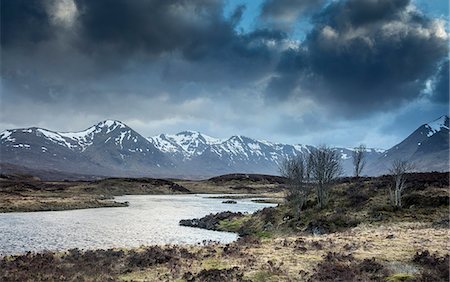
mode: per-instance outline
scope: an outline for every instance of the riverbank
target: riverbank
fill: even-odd
[[[196,181],[143,178],[112,178],[88,181],[42,181],[35,177],[23,175],[0,175],[0,213],[14,212],[52,211],[107,207],[120,207],[127,206],[127,203],[114,201],[114,196],[131,195],[163,195],[199,193],[212,194],[228,193],[233,194],[247,194],[251,197],[258,196],[282,199],[284,189],[278,181],[261,177],[255,180],[251,179],[239,180],[233,178],[217,182],[217,178],[210,180]],[[236,186],[236,181],[241,184]]]

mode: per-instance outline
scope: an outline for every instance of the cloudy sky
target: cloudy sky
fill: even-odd
[[[238,134],[277,142],[347,146],[364,143],[371,147],[388,148],[404,138],[421,124],[449,113],[449,52],[448,1],[436,0],[136,0],[1,0],[1,94],[0,129],[37,126],[57,131],[82,130],[104,119],[121,120],[145,136],[189,130],[196,130],[212,136],[223,138]]]

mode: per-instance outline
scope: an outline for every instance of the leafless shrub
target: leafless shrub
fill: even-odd
[[[293,209],[295,217],[299,217],[304,204],[307,198],[311,191],[311,187],[309,183],[309,169],[308,164],[304,157],[301,155],[291,159],[285,159],[281,164],[279,168],[280,174],[287,179],[288,195],[287,193],[286,199],[288,203]]]
[[[402,207],[402,202],[401,200],[402,194],[406,187],[407,173],[411,171],[414,167],[412,163],[402,160],[395,160],[392,165],[389,171],[393,178],[394,182],[393,186],[389,185],[389,193],[391,202],[394,206],[399,208]]]
[[[362,144],[357,147],[354,148],[352,155],[354,170],[354,176],[358,178],[361,174],[361,173],[364,168],[366,164],[365,155],[366,150],[366,146],[363,144]]]
[[[308,159],[308,169],[310,172],[310,176],[312,180],[315,184],[317,200],[320,208],[324,208],[327,204],[329,200],[329,190],[331,185],[342,172],[342,167],[340,161],[340,156],[338,151],[332,149],[326,146],[321,146],[310,153]]]

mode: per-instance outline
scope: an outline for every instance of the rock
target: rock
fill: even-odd
[[[227,204],[237,204],[237,202],[233,200],[225,200],[227,201],[223,201],[222,203]]]
[[[202,218],[196,219],[190,219],[180,220],[179,224],[182,226],[194,227],[206,229],[211,230],[218,230],[217,227],[220,221],[227,219],[229,220],[243,216],[244,215],[240,212],[235,212],[225,211],[227,212],[222,212],[215,214],[210,214]]]

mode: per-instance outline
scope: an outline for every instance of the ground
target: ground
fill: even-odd
[[[405,207],[397,209],[390,206],[387,195],[387,187],[390,183],[390,177],[354,179],[342,179],[332,187],[332,199],[326,209],[319,210],[315,204],[315,198],[311,197],[299,218],[293,218],[288,207],[284,203],[275,208],[267,208],[252,215],[246,215],[214,221],[213,228],[238,232],[243,235],[238,241],[227,245],[213,243],[191,246],[151,246],[128,250],[102,250],[88,251],[72,250],[62,253],[29,254],[5,257],[0,260],[0,281],[7,281],[152,281],[449,281],[449,260],[448,191],[448,173],[440,174],[409,174],[408,189],[404,196]],[[253,185],[262,191],[274,193],[277,188],[283,188],[281,183],[251,183],[235,179],[211,185],[211,191],[232,189],[239,181],[243,182],[242,186]],[[201,182],[177,182],[182,186],[190,190],[194,187],[208,187],[208,181]]]

